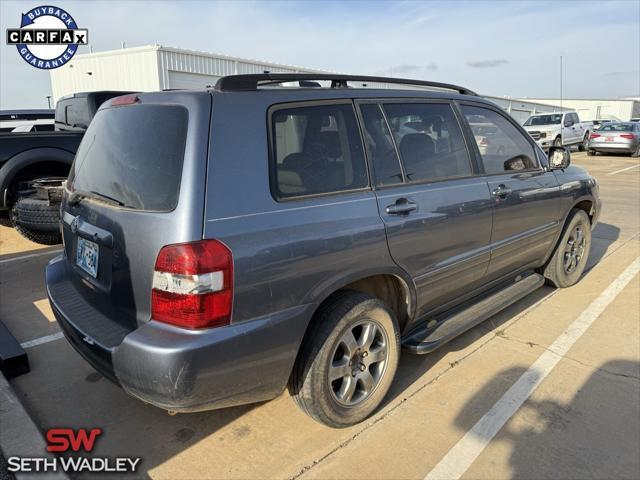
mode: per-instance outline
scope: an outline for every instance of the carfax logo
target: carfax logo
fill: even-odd
[[[75,54],[79,45],[88,45],[88,30],[79,28],[71,15],[63,9],[53,6],[38,6],[22,14],[20,28],[7,29],[7,44],[16,45],[19,53],[25,61],[36,68],[45,69],[52,69],[60,67],[68,62]]]

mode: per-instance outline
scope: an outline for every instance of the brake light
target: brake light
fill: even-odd
[[[137,103],[141,103],[139,97],[135,94],[128,94],[126,95],[119,96],[111,99],[109,105],[112,106],[120,106],[129,105]]]
[[[627,139],[633,140],[635,137],[635,135],[633,134],[620,134],[620,137]]]
[[[219,327],[230,323],[233,299],[233,262],[232,253],[228,247],[218,240],[204,240],[196,242],[169,245],[162,248],[157,257],[154,271],[152,295],[152,319],[189,329]]]
[[[602,136],[601,135],[596,133],[591,133],[590,136],[591,139],[597,138]]]

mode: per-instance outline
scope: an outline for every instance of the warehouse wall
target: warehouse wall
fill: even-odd
[[[581,120],[588,121],[596,119],[609,119],[614,120],[627,121],[634,116],[634,111],[640,110],[640,101],[634,100],[610,99],[563,99],[562,102],[563,107],[576,110]],[[545,104],[559,104],[560,99],[528,99],[528,100]]]
[[[144,91],[155,91],[160,89],[158,73],[156,49],[152,47],[141,47],[81,55],[76,55],[67,65],[50,71],[53,97],[54,103],[62,96],[79,92],[103,90]]]
[[[270,72],[279,73],[314,72],[313,70],[264,62],[254,61],[221,55],[165,47],[161,47],[157,50],[158,60],[158,71],[160,78],[161,89],[192,88],[203,88],[207,85],[213,85],[218,78],[227,75]]]

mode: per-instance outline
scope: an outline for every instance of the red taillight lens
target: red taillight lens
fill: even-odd
[[[591,133],[590,138],[592,139],[600,137],[602,135],[595,133]]]
[[[627,139],[633,140],[635,137],[635,135],[631,134],[620,134],[620,137]]]
[[[152,295],[152,319],[187,328],[209,328],[230,324],[233,299],[233,262],[232,253],[227,246],[216,240],[204,240],[198,242],[169,245],[162,248],[158,255],[155,266]]]
[[[109,103],[110,106],[121,106],[134,104],[140,102],[139,97],[135,94],[129,94],[112,98]]]

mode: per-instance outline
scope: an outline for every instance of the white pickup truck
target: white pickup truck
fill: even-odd
[[[568,146],[577,145],[580,151],[586,150],[588,143],[590,134],[594,127],[593,122],[581,122],[576,112],[570,112],[538,114],[530,116],[523,125],[525,129],[538,144],[541,148],[546,149],[552,146]]]

